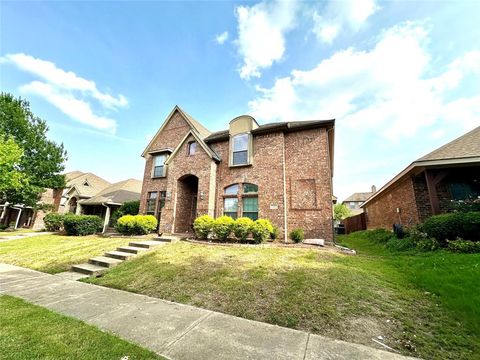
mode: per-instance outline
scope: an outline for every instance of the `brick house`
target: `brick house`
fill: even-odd
[[[358,192],[354,193],[346,198],[342,203],[343,204],[347,206],[350,210],[352,215],[351,216],[357,215],[361,213],[364,211],[361,207],[361,206],[372,194],[376,192],[376,188],[373,184],[370,191],[372,192]]]
[[[367,229],[380,228],[392,228],[393,223],[398,223],[407,227],[422,222],[430,216],[448,211],[453,200],[480,199],[480,126],[473,130],[420,158],[412,163],[364,202],[362,206],[366,213]]]
[[[146,161],[141,198],[140,213],[155,215],[159,220],[159,232],[182,233],[191,232],[193,220],[199,215],[206,214],[217,217],[225,214],[234,217],[266,218],[279,228],[281,239],[291,229],[299,227],[304,228],[306,237],[332,240],[332,189],[334,120],[319,121],[285,122],[259,125],[253,117],[244,115],[230,121],[228,130],[212,133],[176,105],[142,154]]]

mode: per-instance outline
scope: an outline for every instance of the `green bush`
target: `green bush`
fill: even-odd
[[[103,220],[99,216],[91,215],[77,215],[69,214],[64,216],[63,222],[64,228],[68,236],[83,236],[87,235],[94,234],[101,231],[103,227]]]
[[[440,243],[435,239],[433,238],[426,238],[415,242],[417,250],[428,252],[426,251],[434,251],[440,249],[441,247]]]
[[[453,252],[462,253],[480,253],[480,242],[476,242],[465,240],[455,240],[453,241],[448,241],[448,249]]]
[[[215,221],[211,216],[207,215],[203,215],[195,219],[193,226],[194,230],[198,239],[207,239],[213,228],[214,222]]]
[[[63,214],[55,213],[48,213],[44,218],[44,224],[47,231],[58,231],[62,229],[63,227],[63,221],[65,216]]]
[[[117,209],[113,212],[111,217],[110,220],[110,224],[116,225],[117,222],[119,218],[125,215],[137,215],[139,211],[140,201],[138,200],[133,200],[135,201],[131,201],[125,202]]]
[[[243,217],[236,219],[233,228],[234,233],[237,239],[244,241],[246,240],[249,234],[254,223],[255,222],[251,219],[246,217]]]
[[[156,218],[152,215],[124,215],[117,220],[116,230],[120,233],[126,235],[144,235],[149,233],[155,230],[158,223]]]
[[[213,230],[213,234],[217,237],[216,238],[222,241],[226,241],[227,239],[230,235],[233,229],[235,221],[230,217],[228,216],[222,216],[216,219],[215,219],[212,230]]]
[[[273,230],[270,234],[270,239],[272,240],[276,240],[278,238],[279,234],[279,230],[277,226],[273,225]]]
[[[269,238],[271,233],[273,230],[273,226],[269,220],[263,219],[257,219],[253,224],[251,230],[252,235],[254,240],[256,244],[264,242]]]
[[[289,233],[290,237],[295,243],[299,243],[303,241],[304,239],[304,232],[302,228],[297,228],[293,230]]]
[[[425,221],[422,226],[423,231],[427,233],[429,237],[435,238],[443,246],[447,246],[447,240],[452,240],[458,237],[465,239],[476,241],[480,241],[480,212],[459,212],[455,213],[450,213],[432,216]]]

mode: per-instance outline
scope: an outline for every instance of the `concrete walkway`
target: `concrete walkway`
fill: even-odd
[[[78,282],[60,277],[6,264],[0,264],[0,294],[6,294],[22,298],[30,302],[78,319],[112,332],[127,340],[138,344],[170,359],[309,359],[366,359],[399,360],[408,358],[392,353],[290,329],[244,319],[194,307],[170,302],[150,297]]]
[[[15,235],[6,235],[0,236],[0,242],[22,239],[32,237],[46,235],[50,235],[55,233],[52,232],[32,232],[28,233],[23,233]]]

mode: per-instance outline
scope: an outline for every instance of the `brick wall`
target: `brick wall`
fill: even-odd
[[[426,181],[423,171],[421,174],[412,177],[412,180],[414,189],[419,222],[423,222],[424,220],[432,215],[432,209],[430,203]]]
[[[419,216],[415,199],[414,181],[411,177],[407,177],[394,186],[381,193],[365,206],[367,225],[367,229],[382,228],[391,229],[394,223],[399,223],[407,227],[415,224],[419,222]],[[420,182],[415,184],[419,189]],[[401,209],[398,214],[397,208]]]
[[[328,156],[327,133],[325,128],[321,128],[290,133],[285,135],[285,150],[287,195],[288,231],[300,227],[304,229],[306,238],[322,238],[328,241],[333,241],[333,217],[330,161]]]

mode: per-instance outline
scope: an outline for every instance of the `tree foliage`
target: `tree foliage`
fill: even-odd
[[[64,169],[64,164],[67,155],[62,144],[58,144],[46,138],[48,127],[46,122],[33,114],[27,101],[2,92],[0,96],[0,138],[4,143],[13,140],[23,153],[15,166],[16,170],[20,173],[23,180],[20,186],[8,186],[7,182],[0,184],[7,189],[0,195],[10,203],[20,203],[31,206],[35,206],[39,196],[47,187],[56,189],[65,187],[65,178],[61,173]]]
[[[15,142],[12,138],[5,139],[0,137],[0,199],[5,198],[6,191],[13,189],[18,190],[25,184],[26,180],[23,174],[18,169],[19,164],[23,154],[22,150]]]
[[[334,220],[336,221],[340,221],[352,215],[352,213],[350,209],[344,204],[343,204],[338,203],[334,205]]]

